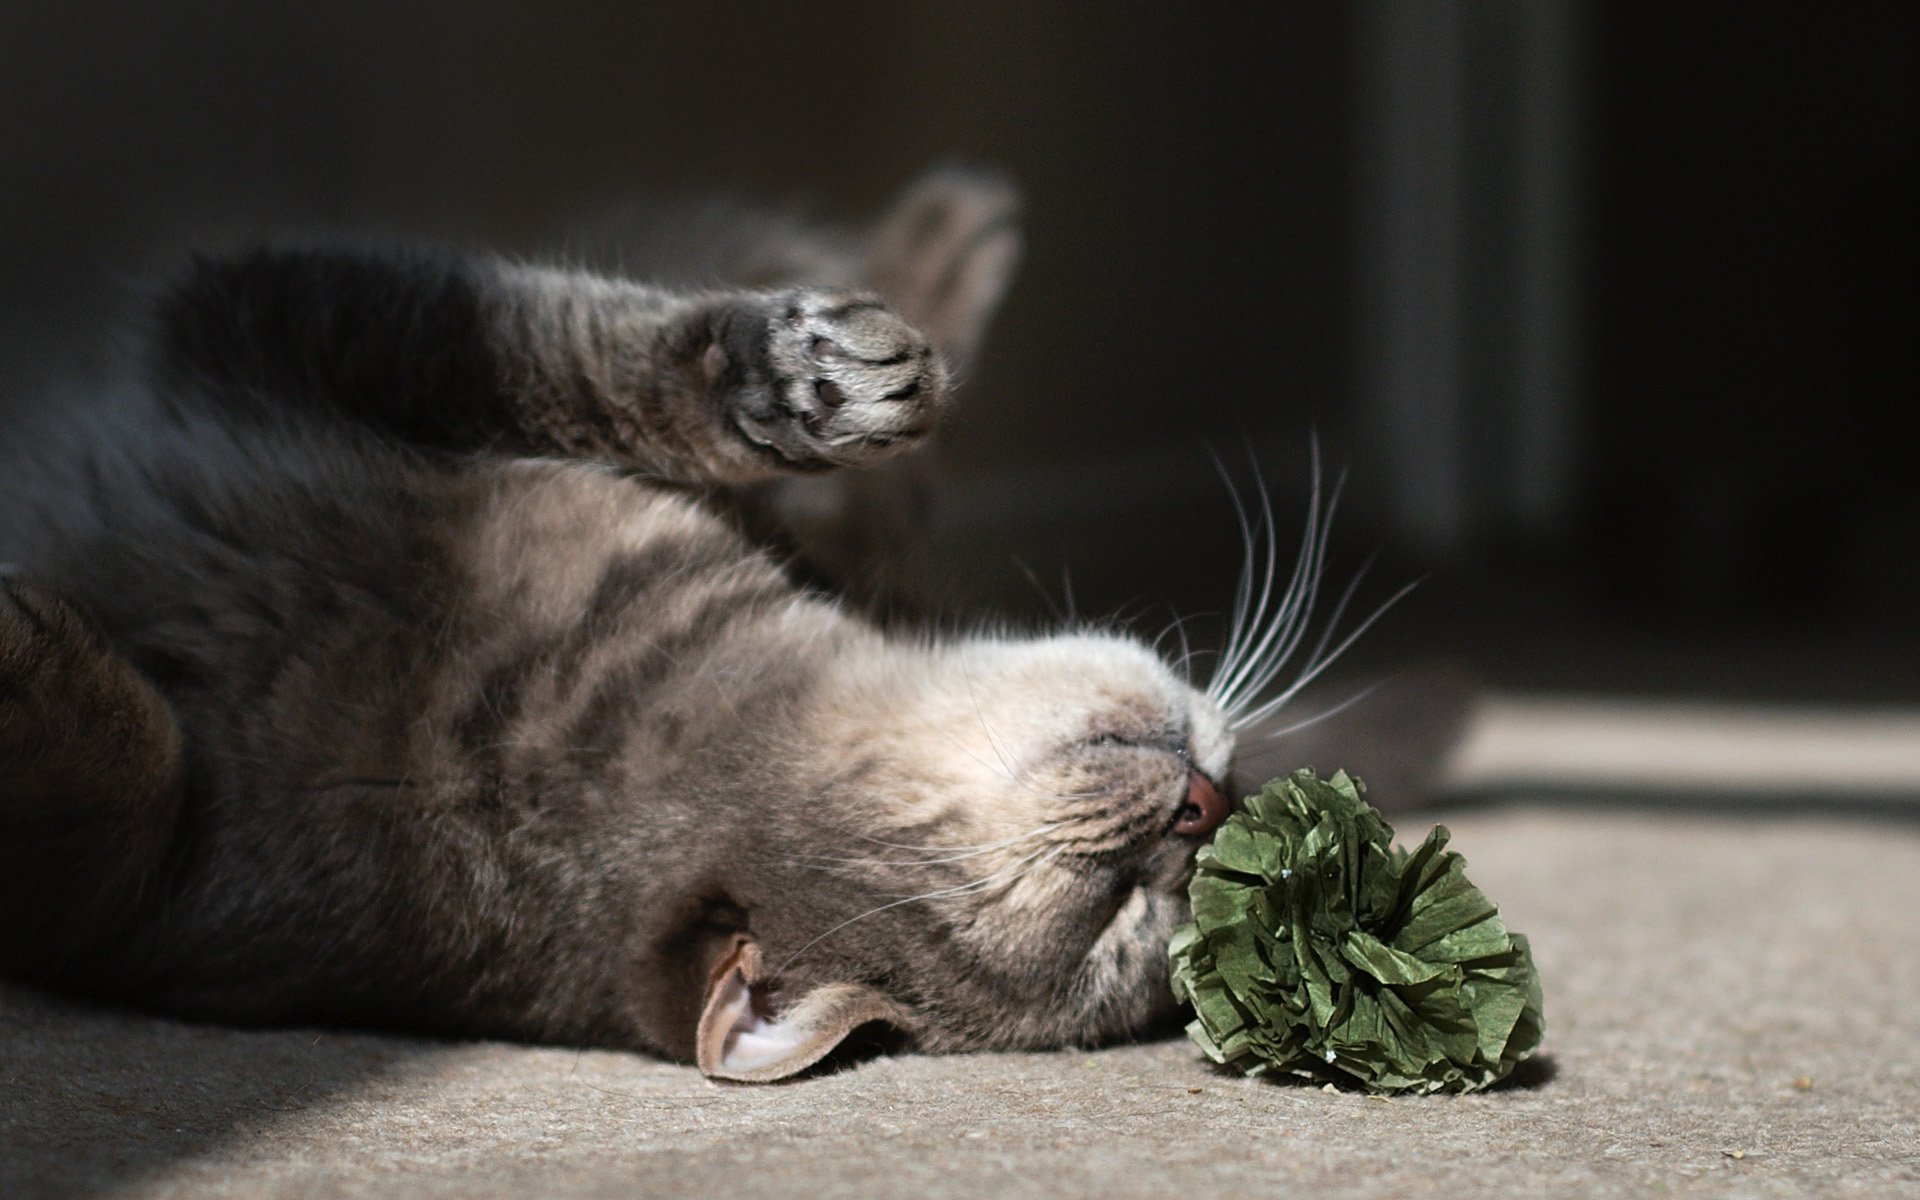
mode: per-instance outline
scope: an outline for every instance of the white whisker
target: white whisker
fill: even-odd
[[[1233,728],[1238,730],[1265,718],[1283,706],[1321,674],[1383,615],[1419,585],[1422,580],[1414,580],[1403,587],[1377,608],[1323,658],[1307,666],[1287,688],[1252,712],[1233,718]]]
[[[1412,583],[1399,590],[1329,649],[1352,602],[1378,555],[1370,556],[1344,587],[1296,677],[1276,695],[1256,703],[1299,653],[1310,635],[1326,570],[1331,531],[1347,481],[1347,472],[1341,470],[1323,499],[1324,470],[1317,435],[1311,439],[1308,508],[1305,527],[1286,585],[1275,595],[1278,561],[1277,527],[1271,495],[1256,459],[1252,464],[1260,509],[1253,516],[1217,454],[1214,461],[1227,485],[1241,531],[1243,547],[1242,566],[1224,647],[1204,694],[1226,714],[1230,728],[1238,732],[1271,716],[1329,668],[1353,643],[1414,587]],[[1289,731],[1343,710],[1358,697]]]
[[[1016,783],[1020,782],[1018,773],[1012,761],[1008,756],[991,727],[985,719],[971,671],[963,661],[962,672],[976,718],[991,748],[1006,770],[1008,778]]]
[[[1064,624],[1071,623],[1071,612],[1062,610],[1038,579],[1037,575],[1030,566],[1016,556],[1013,561],[1040,597],[1055,621]]]
[[[1160,652],[1161,645],[1169,633],[1177,633],[1183,654],[1171,665],[1181,673],[1184,681],[1191,687],[1191,675],[1188,666],[1195,654],[1185,627],[1188,618],[1176,614],[1170,623],[1153,641],[1152,648],[1157,656]]]
[[[1042,848],[1001,867],[970,883],[902,897],[907,900],[935,898],[955,894],[967,894],[989,890],[996,885],[1011,886],[1045,861],[1050,861],[1064,852],[1065,847]]]
[[[1217,703],[1220,699],[1219,688],[1226,675],[1232,671],[1241,650],[1245,625],[1252,597],[1253,575],[1257,567],[1255,531],[1245,505],[1229,471],[1217,453],[1212,453],[1216,469],[1225,485],[1234,508],[1242,539],[1243,557],[1231,608],[1226,642],[1205,695]]]
[[[1254,525],[1255,538],[1264,533],[1266,568],[1258,599],[1247,616],[1244,631],[1247,641],[1237,646],[1234,661],[1223,671],[1219,704],[1230,712],[1246,669],[1258,661],[1257,639],[1267,616],[1278,564],[1277,527],[1272,508],[1270,491],[1254,460],[1255,485],[1261,506],[1260,518]],[[1319,463],[1317,445],[1312,450],[1312,492],[1310,504],[1309,531],[1314,528],[1319,496]],[[1276,618],[1288,610],[1284,595]],[[1299,566],[1296,562],[1295,573],[1288,590],[1299,580]]]
[[[1344,472],[1338,478],[1322,515],[1318,509],[1319,477],[1315,477],[1308,526],[1294,574],[1274,620],[1250,658],[1251,667],[1231,695],[1230,712],[1243,707],[1247,700],[1263,691],[1291,659],[1307,633],[1323,575],[1330,530],[1346,479]]]
[[[1337,630],[1346,610],[1366,576],[1379,557],[1377,550],[1365,560],[1354,574],[1328,617],[1321,635],[1306,660],[1310,665],[1318,661]]]
[[[1064,848],[1054,848],[1050,851],[1045,848],[972,882],[896,899],[864,911],[837,924],[804,944],[784,961],[775,973],[785,972],[804,953],[828,937],[867,917],[914,902],[982,891],[1000,883],[1009,886],[1059,855]],[[1000,878],[1011,870],[1015,873],[1009,878]]]
[[[993,842],[968,845],[938,846],[914,846],[858,835],[862,840],[884,848],[922,854],[939,854],[943,856],[916,860],[884,859],[836,858],[821,856],[807,856],[811,861],[861,865],[887,865],[910,866],[956,862],[1020,845],[1064,827],[1069,822],[1048,822],[1019,835]]]
[[[1223,689],[1221,706],[1231,714],[1273,679],[1298,641],[1312,607],[1324,561],[1326,534],[1344,482],[1343,472],[1322,518],[1322,470],[1317,440],[1311,446],[1309,509],[1306,527],[1289,582],[1269,620],[1266,615],[1266,594],[1262,598],[1252,629],[1261,630]],[[1271,505],[1271,495],[1256,467],[1256,479],[1259,484],[1268,543],[1268,589],[1277,568],[1276,522]]]
[[[1313,716],[1280,729],[1267,732],[1263,738],[1270,740],[1286,736],[1311,727],[1340,714],[1362,701],[1374,692],[1381,685],[1377,683],[1365,688],[1336,705]]]
[[[985,719],[971,672],[963,665],[963,674],[976,718],[995,756],[999,761],[999,769],[1010,784],[1044,799],[1057,800],[1085,799],[1094,794],[1090,792],[1076,793],[1058,793],[1035,787],[1015,765],[1004,750],[991,726]],[[948,737],[963,754],[990,770],[996,768],[972,752],[958,737],[948,732]]]

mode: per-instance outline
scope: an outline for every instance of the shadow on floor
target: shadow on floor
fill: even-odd
[[[0,1194],[15,1200],[92,1195],[134,1187],[180,1161],[212,1155],[307,1108],[412,1070],[451,1047],[366,1034],[308,1030],[253,1031],[190,1024],[78,1003],[12,985],[0,985]]]

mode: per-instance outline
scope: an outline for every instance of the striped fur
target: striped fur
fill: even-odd
[[[1197,837],[1176,833],[1195,774],[1221,780],[1233,748],[1227,715],[1140,644],[1112,635],[932,637],[886,631],[838,600],[795,586],[780,560],[728,518],[722,488],[878,459],[918,444],[950,408],[944,351],[970,351],[1011,262],[992,186],[944,176],[906,201],[947,219],[885,222],[875,245],[945,261],[859,260],[859,280],[687,295],[581,273],[409,252],[267,251],[200,264],[161,302],[150,387],[47,414],[0,449],[0,557],[25,569],[0,579],[0,964],[8,975],[191,1015],[243,1022],[321,1021],[626,1047],[690,1059],[717,947],[755,940],[767,1010],[857,989],[928,1050],[1075,1044],[1134,1034],[1169,1014],[1164,953]],[[927,324],[912,326],[861,281],[871,279]],[[116,846],[104,864],[71,849]]]

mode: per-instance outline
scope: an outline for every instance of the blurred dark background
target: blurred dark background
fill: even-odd
[[[1349,670],[1450,657],[1504,686],[1811,700],[1920,700],[1920,487],[1914,479],[1915,10],[1910,6],[1317,3],[1237,8],[1166,3],[714,4],[408,2],[271,5],[179,0],[169,4],[12,5],[0,18],[0,246],[0,410],[102,374],[129,285],[195,246],[327,227],[422,237],[524,253],[566,250],[570,233],[634,198],[725,192],[857,220],[925,166],[953,158],[1003,166],[1028,194],[1029,258],[944,446],[949,484],[921,570],[941,607],[1038,619],[1063,601],[1065,567],[1080,613],[1131,612],[1148,633],[1179,611],[1205,642],[1239,570],[1239,536],[1209,445],[1247,478],[1257,459],[1289,532],[1303,519],[1309,436],[1351,473],[1333,554],[1335,576],[1380,549],[1361,607],[1420,574],[1428,581],[1360,643]]]

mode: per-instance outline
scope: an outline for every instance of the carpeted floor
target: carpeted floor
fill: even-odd
[[[1386,1100],[1231,1077],[1208,1067],[1183,1040],[1078,1053],[876,1059],[827,1076],[771,1087],[709,1085],[690,1069],[621,1054],[308,1031],[238,1032],[78,1007],[14,989],[0,995],[0,1194],[16,1200],[45,1196],[1102,1196],[1181,1197],[1284,1194],[1347,1196],[1920,1196],[1920,824],[1893,818],[1751,818],[1618,810],[1513,808],[1455,813],[1449,823],[1477,881],[1533,941],[1547,990],[1548,1051],[1520,1083],[1480,1096]]]

